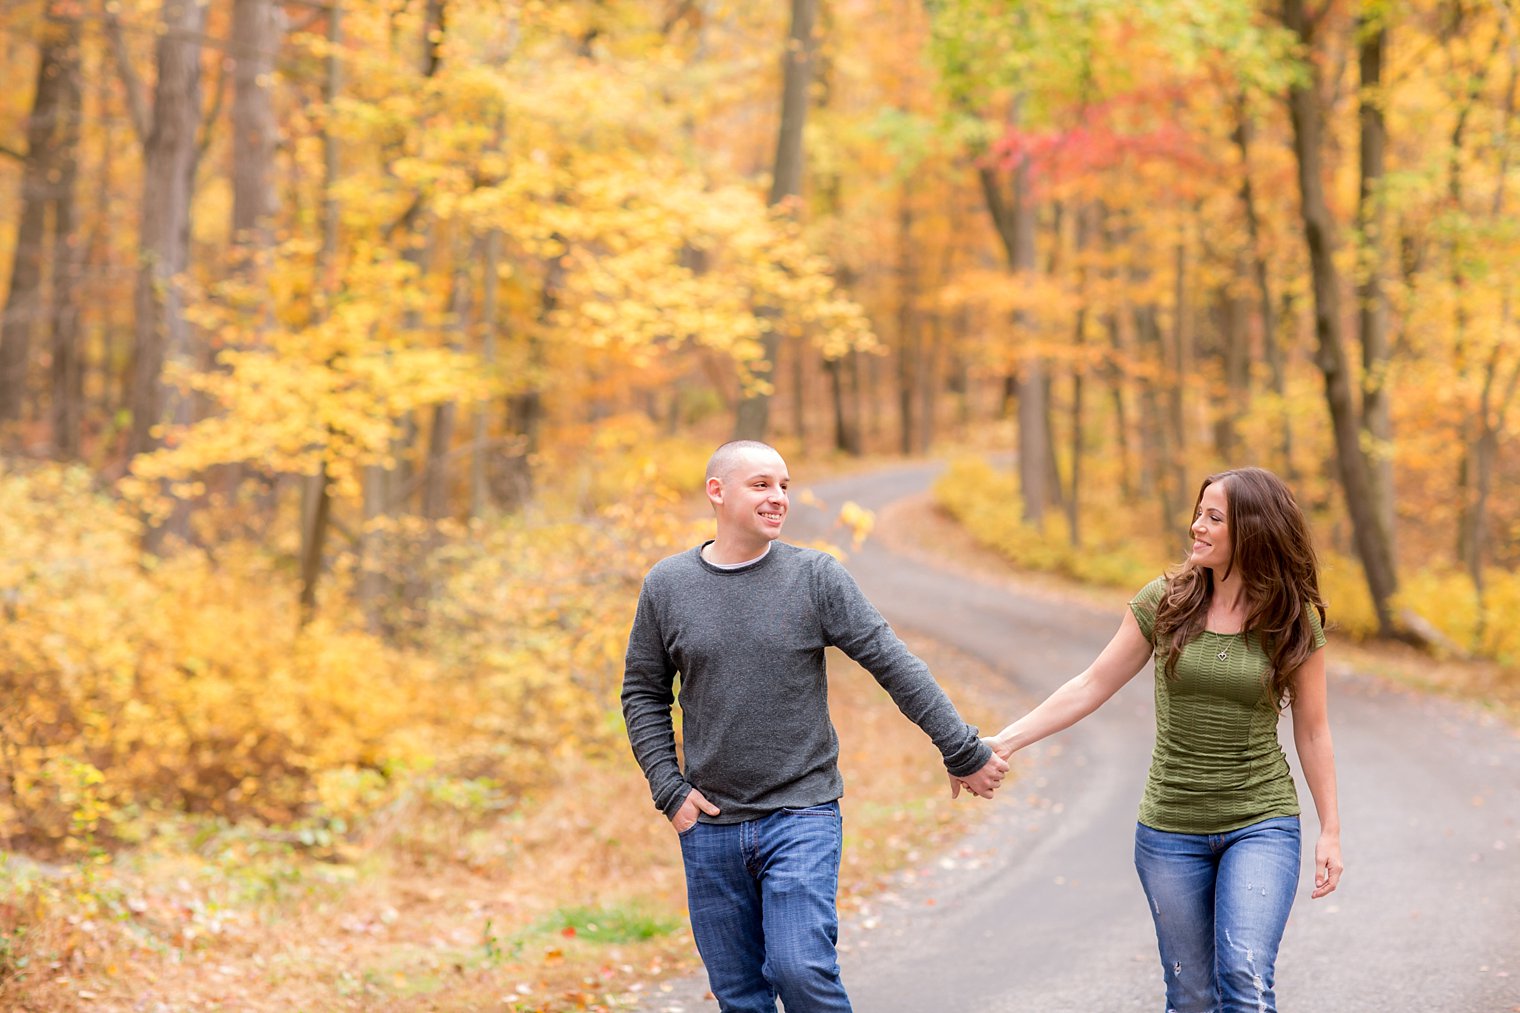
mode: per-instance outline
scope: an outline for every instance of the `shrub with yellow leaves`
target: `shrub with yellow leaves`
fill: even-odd
[[[1063,574],[1081,581],[1134,590],[1156,576],[1168,562],[1163,542],[1152,530],[1130,530],[1116,523],[1086,530],[1086,540],[1080,548],[1072,546],[1060,518],[1050,517],[1040,529],[1025,523],[1019,517],[1017,476],[998,470],[981,458],[963,458],[952,462],[933,488],[937,502],[978,539],[1015,564],[1031,570]]]
[[[617,700],[623,650],[641,575],[653,561],[695,539],[695,502],[676,491],[698,489],[706,451],[656,436],[647,421],[612,419],[582,445],[572,438],[544,449],[547,482],[534,511],[475,523],[442,542],[424,565],[433,596],[406,642],[388,641],[366,629],[343,578],[336,579],[323,613],[301,627],[290,564],[268,546],[235,540],[161,559],[141,555],[141,520],[100,490],[84,469],[41,465],[0,472],[0,537],[15,550],[0,565],[6,633],[0,652],[0,838],[51,851],[75,851],[83,840],[132,841],[149,834],[155,812],[351,828],[403,790],[408,775],[496,784],[509,795],[553,779],[555,757],[610,748],[621,739]]]
[[[324,768],[416,755],[426,741],[409,733],[412,703],[424,684],[416,659],[399,657],[369,635],[321,623],[298,631],[290,592],[269,558],[251,547],[222,546],[215,557],[193,550],[161,562],[140,556],[138,522],[97,490],[82,470],[47,466],[0,475],[0,507],[6,544],[27,547],[7,561],[7,631],[0,652],[0,692],[6,700],[0,727],[7,776],[0,797],[0,832],[56,845],[79,836],[83,785],[77,772],[90,770],[88,828],[131,837],[134,811],[157,807],[284,821],[309,802],[311,779]]]

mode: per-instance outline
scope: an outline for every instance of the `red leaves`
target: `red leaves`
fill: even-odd
[[[1190,172],[1210,172],[1214,167],[1205,139],[1194,136],[1154,105],[1168,96],[1131,94],[1085,107],[1071,115],[1069,126],[1029,131],[1011,127],[992,144],[987,160],[998,168],[1011,172],[1027,160],[1031,185],[1038,187],[1054,182],[1067,182],[1120,170],[1133,170],[1149,163],[1165,163]]]

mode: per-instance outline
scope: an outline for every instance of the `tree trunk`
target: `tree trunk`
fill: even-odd
[[[357,571],[355,588],[358,607],[368,631],[375,634],[381,633],[383,628],[382,599],[388,583],[383,563],[380,558],[385,539],[376,529],[378,520],[386,513],[387,484],[384,469],[370,464],[362,469],[362,491],[361,522],[355,545]]]
[[[1123,350],[1123,344],[1120,321],[1117,312],[1109,312],[1106,317],[1106,326],[1112,355],[1104,369],[1104,376],[1107,382],[1114,415],[1115,444],[1120,466],[1120,489],[1123,502],[1132,502],[1136,496],[1135,481],[1131,464],[1130,428],[1126,409],[1124,375],[1119,363]]]
[[[1383,109],[1382,68],[1387,48],[1387,32],[1381,23],[1382,15],[1374,15],[1374,23],[1360,25],[1360,178],[1358,215],[1364,254],[1361,277],[1358,283],[1358,328],[1362,351],[1362,445],[1369,457],[1368,476],[1382,539],[1391,546],[1395,540],[1394,486],[1391,418],[1387,382],[1391,355],[1388,337],[1388,307],[1382,284],[1384,261],[1385,201],[1380,191],[1384,172],[1387,135]]]
[[[422,514],[428,521],[435,522],[448,517],[452,469],[450,465],[452,446],[457,425],[458,407],[454,400],[437,404],[434,409],[422,486]],[[456,262],[452,284],[451,308],[453,339],[450,343],[452,350],[462,350],[471,312],[469,262],[461,254]]]
[[[1495,345],[1487,364],[1479,407],[1478,434],[1472,451],[1474,500],[1471,510],[1470,553],[1463,561],[1479,598],[1481,627],[1484,613],[1483,604],[1486,587],[1483,571],[1486,563],[1487,537],[1487,515],[1500,448],[1500,438],[1505,429],[1508,412],[1520,390],[1520,360],[1512,363],[1507,381],[1500,381],[1501,343]],[[1514,329],[1510,301],[1506,299],[1501,318],[1505,334]]]
[[[480,252],[483,259],[483,272],[479,316],[482,361],[488,371],[493,371],[497,356],[496,347],[498,294],[499,289],[500,231],[493,229],[479,240]],[[477,403],[474,410],[474,424],[472,440],[469,516],[475,518],[481,516],[488,497],[488,417],[483,403]]]
[[[1160,513],[1159,522],[1163,530],[1169,530],[1178,523],[1180,491],[1174,489],[1171,462],[1174,457],[1170,440],[1171,427],[1167,421],[1157,380],[1149,375],[1140,380],[1141,467],[1140,486],[1153,488]],[[1158,310],[1153,302],[1134,310],[1137,343],[1141,352],[1154,363],[1158,374],[1165,375],[1165,344],[1158,319]]]
[[[76,199],[82,112],[77,22],[63,19],[65,62],[60,65],[60,75],[72,79],[66,86],[62,105],[50,248],[53,266],[51,311],[48,316],[51,335],[51,423],[54,451],[60,458],[69,459],[80,457],[85,399],[83,343],[80,331],[80,288],[83,259],[82,239],[78,234],[78,215]]]
[[[1082,488],[1084,445],[1084,399],[1087,368],[1086,355],[1086,330],[1090,312],[1089,270],[1086,253],[1092,226],[1093,208],[1078,206],[1075,217],[1074,250],[1077,261],[1077,280],[1078,308],[1073,329],[1073,348],[1072,391],[1069,412],[1068,452],[1070,459],[1070,484],[1065,500],[1070,544],[1075,548],[1081,545],[1080,505]]]
[[[809,349],[806,343],[799,341],[795,348],[795,353],[792,358],[792,386],[793,390],[792,409],[792,425],[793,433],[799,447],[807,447],[807,414],[806,410],[808,398],[807,386],[808,372],[807,366]]]
[[[1108,354],[1101,359],[1100,374],[1106,385],[1113,414],[1113,439],[1120,470],[1119,479],[1122,502],[1134,502],[1136,494],[1132,464],[1131,441],[1132,435],[1126,403],[1126,380],[1123,365],[1125,352],[1119,306],[1105,310],[1103,325],[1108,337]],[[1104,247],[1104,263],[1113,264],[1112,254],[1118,247],[1119,241],[1105,206],[1100,203],[1095,206],[1094,234]],[[1105,269],[1104,284],[1111,288],[1121,281],[1123,268],[1112,266]]]
[[[80,293],[82,250],[77,231],[78,218],[74,190],[77,179],[77,159],[70,157],[59,174],[60,195],[55,204],[51,246],[53,251],[53,284],[52,305],[49,317],[52,340],[51,375],[51,421],[55,453],[62,459],[77,459],[82,451],[82,434],[85,402],[84,351],[80,323]],[[77,123],[79,108],[76,104],[73,117]],[[76,132],[70,147],[78,147]]]
[[[1280,412],[1278,453],[1283,476],[1291,483],[1294,479],[1292,423],[1286,410],[1286,370],[1278,327],[1278,317],[1272,291],[1270,270],[1263,246],[1260,221],[1250,169],[1253,156],[1250,145],[1252,134],[1245,92],[1237,95],[1234,139],[1241,156],[1242,168],[1240,188],[1240,198],[1247,226],[1250,259],[1257,292],[1262,332],[1263,356],[1269,368],[1271,389],[1277,398]]]
[[[322,129],[323,175],[321,210],[322,239],[315,263],[316,316],[325,317],[329,311],[337,288],[339,270],[337,259],[339,212],[335,189],[340,169],[338,140],[330,125],[342,84],[342,6],[334,3],[328,10],[327,37],[328,48],[323,86],[324,116]],[[316,475],[303,480],[302,494],[300,623],[304,626],[315,614],[316,590],[321,576],[324,552],[331,515],[331,495],[327,465],[324,459]]]
[[[331,520],[331,496],[325,460],[320,466],[318,474],[309,480],[303,498],[302,524],[301,587],[299,598],[300,625],[305,626],[315,616],[317,589],[320,577],[326,539]]]
[[[1487,562],[1488,511],[1494,476],[1500,454],[1501,434],[1506,431],[1508,413],[1520,389],[1520,355],[1513,360],[1507,381],[1500,379],[1504,350],[1515,348],[1515,341],[1506,339],[1514,330],[1513,298],[1507,290],[1502,297],[1497,337],[1486,363],[1476,415],[1476,437],[1472,450],[1474,495],[1471,507],[1465,519],[1470,530],[1463,540],[1468,552],[1463,560],[1478,597],[1479,619],[1473,647],[1479,649],[1487,633],[1486,585],[1483,572]],[[1512,147],[1508,142],[1516,109],[1517,91],[1520,87],[1520,46],[1511,37],[1507,52],[1509,73],[1499,125],[1493,146],[1499,153],[1495,179],[1508,179]],[[1496,226],[1504,219],[1505,187],[1495,187],[1489,218]]]
[[[1049,414],[1046,392],[1047,368],[1042,356],[1027,350],[1020,358],[1016,380],[1019,470],[1023,521],[1037,527],[1041,525],[1049,498],[1047,479],[1049,472]],[[1004,248],[1010,270],[1015,277],[1035,269],[1035,210],[1029,203],[1029,165],[1026,157],[1014,170],[1010,201],[1004,199],[996,172],[990,167],[980,168],[979,175],[984,200]],[[1022,313],[1015,313],[1011,322],[1015,334],[1021,336],[1028,324]]]
[[[914,262],[912,233],[913,219],[909,189],[905,179],[899,193],[897,287],[897,339],[896,374],[899,415],[899,452],[905,456],[913,454],[917,419],[916,387],[921,375],[921,342],[915,305],[916,266]]]
[[[836,449],[851,456],[861,456],[859,429],[852,417],[852,401],[848,394],[848,379],[854,374],[858,379],[858,372],[852,369],[849,358],[857,353],[850,351],[840,358],[825,360],[825,367],[829,377],[834,422],[835,444]]]
[[[145,453],[160,444],[155,428],[165,423],[188,423],[188,400],[163,380],[166,362],[190,362],[189,324],[184,318],[179,276],[188,266],[191,204],[198,153],[196,132],[201,118],[201,41],[207,8],[193,0],[164,0],[163,31],[156,46],[158,74],[144,156],[139,270],[134,301],[136,317],[129,454]]]
[[[1186,243],[1180,234],[1174,249],[1173,317],[1170,332],[1170,347],[1164,358],[1170,358],[1170,368],[1165,372],[1169,377],[1166,385],[1167,403],[1167,420],[1171,428],[1170,449],[1166,464],[1172,487],[1181,496],[1194,480],[1186,471],[1185,462],[1188,457],[1188,430],[1185,407],[1185,389],[1187,378],[1195,374],[1191,348],[1192,336]]]
[[[773,206],[800,195],[804,161],[804,130],[817,47],[814,30],[818,0],[791,0],[791,18],[789,35],[783,56],[783,82],[781,110],[769,203]],[[781,337],[773,309],[762,307],[757,312],[771,320],[763,341],[763,361],[751,364],[751,372],[759,388],[744,393],[737,410],[735,438],[764,440],[768,431],[771,394],[769,388],[780,349]]]
[[[332,4],[328,9],[328,30],[323,89],[324,111],[321,132],[323,159],[323,188],[321,206],[321,243],[318,261],[318,290],[324,296],[323,313],[338,287],[339,262],[337,254],[341,216],[336,194],[336,185],[341,172],[341,150],[338,136],[332,129],[332,123],[343,84],[341,54],[344,42],[341,4]]]
[[[937,438],[938,432],[937,422],[939,411],[938,396],[942,374],[944,339],[944,322],[942,313],[935,311],[929,315],[928,328],[924,333],[925,337],[919,386],[920,401],[919,406],[920,422],[916,446],[919,453],[927,454]]]
[[[1380,635],[1388,636],[1396,632],[1391,602],[1398,585],[1392,546],[1379,521],[1387,509],[1374,500],[1375,488],[1369,476],[1369,463],[1361,446],[1361,432],[1342,335],[1339,271],[1334,261],[1335,247],[1333,221],[1325,197],[1323,179],[1324,131],[1317,93],[1318,75],[1310,58],[1306,81],[1289,86],[1288,99],[1301,201],[1301,211],[1310,261],[1319,367],[1323,375],[1325,395],[1333,429],[1337,470],[1352,527],[1352,533],[1378,620]],[[1283,23],[1298,36],[1306,51],[1312,55],[1315,27],[1304,8],[1304,0],[1284,0]]]
[[[502,486],[499,497],[508,509],[514,509],[527,503],[533,496],[534,482],[531,459],[538,449],[544,410],[541,391],[534,388],[507,397],[505,429],[511,442],[504,453]],[[545,261],[545,275],[540,296],[539,324],[547,322],[557,307],[565,270],[557,257]],[[530,334],[527,339],[527,370],[531,375],[538,372],[543,354],[538,339]]]
[[[26,124],[27,148],[21,184],[21,211],[18,220],[10,283],[0,323],[0,422],[20,419],[26,393],[36,323],[45,319],[57,324],[61,313],[73,314],[73,308],[59,301],[72,296],[75,268],[73,229],[73,188],[75,184],[81,99],[78,21],[57,2],[49,4],[41,27],[39,61],[31,113]],[[54,287],[62,281],[69,292],[55,292],[51,309],[43,305],[45,266],[51,259],[55,265]],[[48,208],[54,209],[52,256],[48,253]],[[58,334],[53,334],[56,351]]]
[[[1215,413],[1215,446],[1219,457],[1229,465],[1236,462],[1239,421],[1250,404],[1250,347],[1246,303],[1226,285],[1219,290],[1215,304],[1216,331],[1224,381],[1221,398]],[[1236,258],[1237,277],[1244,277],[1247,268],[1242,258]]]
[[[262,281],[273,242],[271,219],[275,209],[273,165],[278,128],[273,102],[272,72],[280,34],[280,15],[273,0],[234,0],[231,46],[234,88],[231,112],[232,134],[232,165],[231,256],[233,272],[245,285],[255,333],[272,325],[274,308],[266,286]]]
[[[134,298],[134,348],[130,405],[132,420],[128,449],[130,457],[159,447],[163,425],[184,426],[193,421],[191,396],[165,380],[165,365],[173,363],[188,369],[196,366],[180,280],[189,263],[192,201],[200,149],[197,133],[201,120],[201,47],[207,8],[194,0],[164,0],[163,29],[156,46],[157,79],[144,149],[139,265]],[[144,546],[149,552],[160,553],[168,536],[189,537],[189,505],[176,501],[166,520],[147,529]]]
[[[1477,447],[1482,440],[1483,421],[1475,413],[1460,421],[1458,435],[1460,453],[1456,486],[1460,504],[1457,528],[1457,555],[1469,569],[1481,570],[1478,527],[1480,523],[1476,518],[1477,489],[1475,480]],[[1472,382],[1470,321],[1466,295],[1468,286],[1466,236],[1458,232],[1451,236],[1448,248],[1450,278],[1454,293],[1453,303],[1454,357],[1459,389],[1465,388]],[[1451,212],[1460,217],[1466,214],[1463,150],[1466,127],[1482,93],[1486,71],[1462,75],[1451,57],[1450,74],[1452,79],[1465,81],[1462,98],[1449,142],[1448,157],[1448,198]],[[1465,24],[1466,10],[1459,5],[1452,10],[1450,24],[1443,24],[1442,38],[1449,48],[1456,39],[1466,37]],[[1502,30],[1494,34],[1490,62],[1507,33]],[[1500,196],[1505,188],[1501,185],[1495,189]]]

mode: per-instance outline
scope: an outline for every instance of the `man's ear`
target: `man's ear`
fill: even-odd
[[[722,483],[720,479],[716,477],[709,477],[706,483],[706,493],[709,500],[714,506],[722,504]]]

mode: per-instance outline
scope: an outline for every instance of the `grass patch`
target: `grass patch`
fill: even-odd
[[[539,924],[539,931],[571,936],[586,941],[605,944],[622,944],[643,942],[669,935],[681,928],[682,922],[677,918],[648,911],[641,906],[607,908],[563,907],[555,910],[551,916]]]

